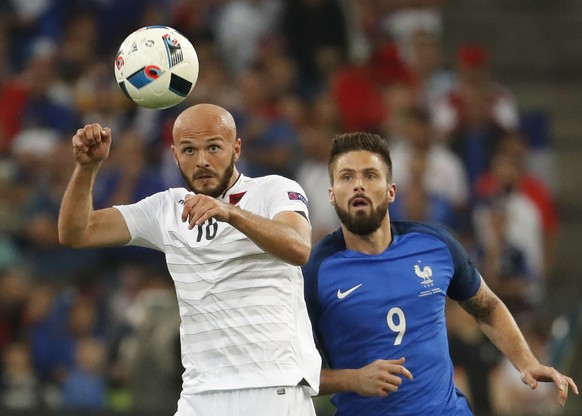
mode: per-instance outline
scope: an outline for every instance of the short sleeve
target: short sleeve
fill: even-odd
[[[113,207],[120,211],[124,218],[131,236],[131,241],[126,245],[144,247],[153,249],[163,251],[163,245],[162,236],[160,230],[160,215],[164,202],[165,192],[161,192],[143,199],[136,203],[127,205],[117,205]]]
[[[273,218],[277,213],[285,211],[292,211],[301,213],[309,220],[308,209],[308,201],[305,193],[302,187],[296,181],[279,176],[273,175],[268,177],[260,191],[268,198],[267,206],[269,218]]]

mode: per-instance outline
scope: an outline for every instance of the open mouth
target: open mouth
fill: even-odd
[[[370,203],[368,199],[364,197],[354,197],[350,202],[350,206],[356,208],[361,208],[366,207],[370,205]]]

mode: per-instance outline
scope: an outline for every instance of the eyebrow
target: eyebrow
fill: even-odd
[[[216,137],[211,137],[205,140],[203,144],[211,144],[215,142],[220,142],[224,143],[225,139],[220,136],[214,136]],[[195,140],[190,138],[185,138],[181,140],[180,141],[178,145],[180,146],[185,145],[193,146]]]
[[[380,169],[373,167],[369,167],[361,169],[348,168],[344,168],[340,169],[337,173],[339,174],[344,173],[352,173],[356,172],[371,173],[382,173]]]

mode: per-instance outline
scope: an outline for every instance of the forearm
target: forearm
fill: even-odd
[[[63,245],[74,246],[78,245],[89,224],[93,209],[92,191],[98,168],[89,168],[77,165],[68,184],[62,199],[58,222],[58,226],[59,240]]]
[[[309,257],[311,246],[309,234],[310,230],[306,219],[299,217],[299,214],[290,212],[278,214],[277,216],[284,215],[288,218],[294,216],[298,217],[293,221],[300,222],[306,221],[299,228],[306,228],[305,235],[300,234],[296,229],[286,222],[276,219],[269,219],[249,212],[233,206],[233,211],[230,215],[230,224],[249,237],[254,243],[267,252],[291,264],[298,265],[302,265],[306,263]]]
[[[395,360],[385,360],[379,359],[374,361],[363,367],[356,369],[322,369],[320,377],[320,394],[330,394],[342,392],[352,392],[367,397],[385,397],[389,394],[397,391],[404,380],[412,380],[413,376],[407,368],[403,366],[406,358],[402,357]]]
[[[330,369],[321,369],[319,395],[327,395],[342,392],[352,391],[350,388],[350,382],[355,376],[354,372],[357,370],[345,369],[340,370]]]
[[[520,372],[531,363],[539,363],[531,351],[523,335],[513,317],[505,305],[491,290],[482,279],[480,288],[475,296],[461,303],[464,309],[475,318],[483,332],[492,342],[510,361]]]
[[[489,320],[485,321],[479,322],[481,328],[484,333],[492,342],[510,361],[517,370],[521,372],[525,368],[535,363],[539,363],[537,359],[533,354],[515,320],[505,305],[500,300],[491,312]]]

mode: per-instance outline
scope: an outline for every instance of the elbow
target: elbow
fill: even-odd
[[[66,247],[72,247],[72,243],[70,239],[63,231],[59,229],[58,232],[58,240],[60,245]]]
[[[72,248],[77,248],[74,242],[69,238],[61,233],[59,233],[58,238],[60,245],[65,247]]]
[[[82,248],[82,246],[79,239],[75,239],[70,233],[63,232],[62,230],[59,230],[58,235],[58,240],[60,245],[65,247],[78,249],[76,248]]]

